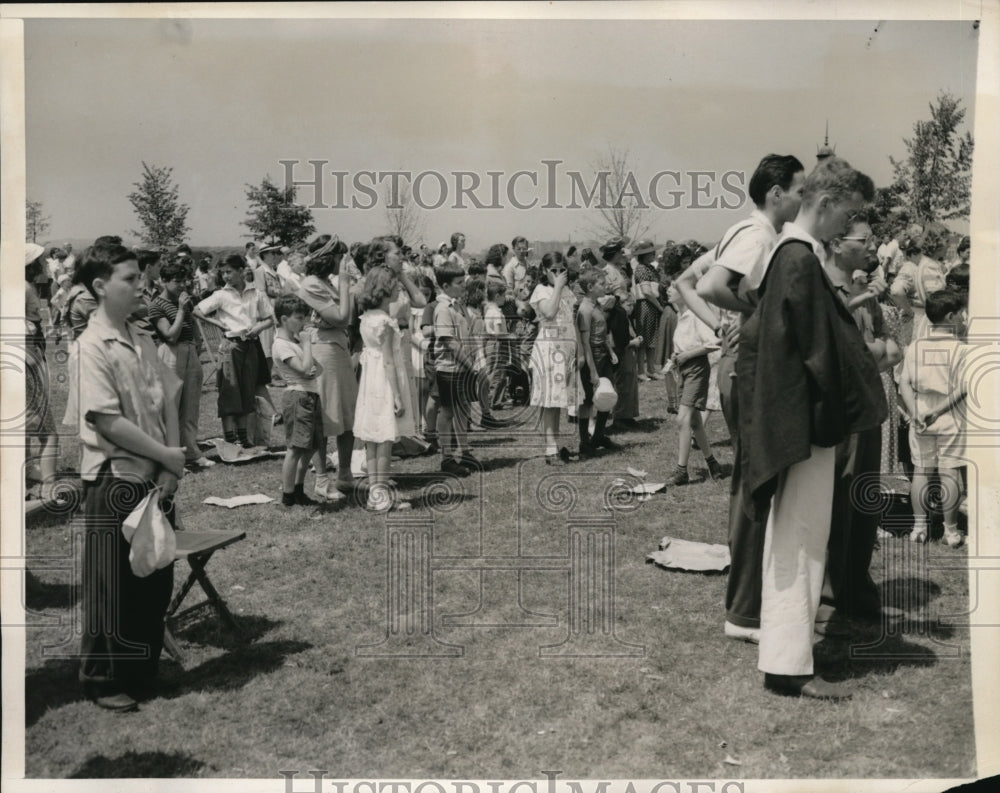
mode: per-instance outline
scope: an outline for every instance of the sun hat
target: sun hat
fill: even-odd
[[[639,256],[648,253],[655,252],[655,245],[653,241],[648,239],[640,241],[631,251],[633,256]]]
[[[25,263],[26,265],[30,264],[43,255],[45,250],[43,246],[38,245],[35,243],[25,243]]]

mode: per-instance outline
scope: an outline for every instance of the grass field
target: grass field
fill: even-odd
[[[725,639],[722,633],[725,576],[666,571],[644,561],[665,536],[725,544],[728,485],[706,481],[702,455],[691,453],[701,481],[634,503],[608,493],[628,465],[648,471],[650,481],[663,481],[676,458],[676,428],[668,420],[661,382],[641,386],[642,427],[616,436],[624,451],[562,468],[547,467],[534,435],[519,427],[472,435],[485,472],[464,480],[442,479],[434,457],[394,462],[393,476],[415,505],[404,520],[374,516],[354,503],[325,514],[264,504],[229,510],[201,504],[208,495],[279,494],[279,461],[216,467],[183,480],[178,501],[187,529],[245,529],[248,539],[216,554],[207,570],[247,636],[242,643],[206,611],[173,627],[186,664],[163,657],[163,692],[130,715],[107,714],[83,699],[76,677],[77,640],[68,632],[77,592],[72,571],[29,561],[27,608],[64,626],[30,628],[26,661],[26,770],[29,777],[281,777],[280,771],[326,769],[328,777],[540,778],[547,769],[578,778],[970,777],[975,770],[968,629],[960,627],[969,592],[964,565],[938,570],[941,561],[964,560],[965,550],[890,540],[874,555],[873,572],[888,602],[908,608],[909,621],[889,632],[859,624],[854,642],[823,641],[816,656],[831,679],[853,679],[859,692],[850,703],[832,704],[778,697],[763,690],[754,646]],[[387,543],[390,533],[423,576],[411,575],[408,585],[431,596],[387,643]],[[67,516],[42,513],[28,520],[27,553],[36,560],[69,557],[78,528]],[[721,462],[732,462],[722,415],[712,416],[708,430]],[[603,551],[607,565],[573,566],[573,536],[587,549]],[[203,398],[203,436],[218,434],[214,390]],[[574,570],[607,594],[570,588]],[[64,464],[76,465],[77,446],[63,441]],[[176,587],[187,574],[186,563],[177,564]],[[406,545],[429,535],[430,546]],[[422,616],[434,633],[421,632]]]

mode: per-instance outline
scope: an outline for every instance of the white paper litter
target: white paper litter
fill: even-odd
[[[648,472],[638,469],[631,467],[627,467],[627,471],[630,475],[635,477],[639,479],[644,479],[648,476]]]
[[[730,565],[729,548],[725,545],[703,543],[668,537],[661,539],[660,550],[647,555],[647,560],[667,569],[674,569],[696,571],[723,571]]]
[[[232,509],[241,506],[270,503],[275,499],[263,494],[253,494],[255,495],[236,496],[224,499],[216,496],[211,496],[204,499],[202,503],[212,505],[220,506]]]

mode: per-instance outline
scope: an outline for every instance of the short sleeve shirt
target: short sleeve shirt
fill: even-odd
[[[123,336],[96,313],[77,341],[74,366],[78,374],[77,405],[82,449],[81,460],[81,475],[84,480],[93,481],[106,460],[110,460],[112,475],[121,478],[137,477],[144,481],[154,478],[159,471],[158,463],[117,446],[97,432],[95,418],[99,415],[119,415],[130,421],[147,435],[160,443],[166,444],[166,419],[168,411],[176,409],[175,400],[182,383],[172,369],[160,362],[152,336],[130,325],[128,336]]]
[[[461,343],[468,334],[465,319],[455,305],[453,300],[443,293],[438,296],[434,309],[433,320],[435,339],[435,369],[442,372],[455,372],[458,368],[458,363],[454,353],[447,341],[451,339]]]
[[[276,336],[272,346],[272,356],[275,369],[287,385],[288,389],[315,393],[319,393],[319,383],[318,378],[306,378],[293,369],[288,364],[289,359],[297,357],[301,360],[303,353],[301,345],[297,342]]]
[[[237,336],[272,314],[271,304],[265,294],[248,283],[241,294],[233,287],[225,286],[198,303],[197,309],[206,315],[213,315],[226,326],[226,335]]]
[[[156,334],[166,343],[166,338],[159,333],[158,325],[159,319],[166,319],[171,327],[176,320],[178,312],[178,305],[160,296],[156,296],[148,303],[148,319]],[[187,312],[183,319],[179,336],[176,343],[194,342],[194,332],[193,319],[191,313]]]

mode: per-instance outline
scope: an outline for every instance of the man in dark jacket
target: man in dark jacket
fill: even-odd
[[[767,688],[783,693],[827,699],[849,698],[847,687],[814,676],[811,640],[822,589],[833,499],[835,446],[851,434],[879,427],[888,412],[876,366],[852,317],[838,297],[823,269],[824,243],[844,233],[858,211],[874,196],[872,180],[837,157],[820,163],[806,179],[796,221],[786,223],[758,291],[759,307],[743,326],[737,368],[739,427],[746,502],[760,516],[770,507],[765,529],[759,663]]]

